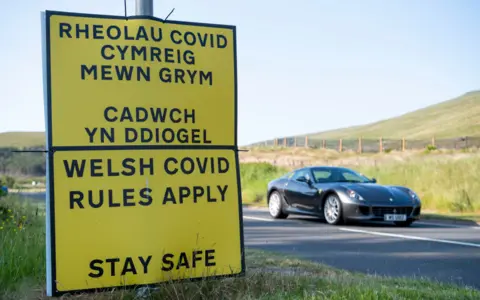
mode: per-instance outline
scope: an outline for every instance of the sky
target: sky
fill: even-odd
[[[164,18],[175,8],[169,19],[175,20],[227,24],[237,26],[238,100],[238,144],[245,145],[262,140],[364,124],[395,116],[456,97],[470,91],[480,89],[480,0],[421,0],[385,1],[329,0],[277,1],[154,0],[154,16]],[[0,131],[45,131],[43,95],[40,15],[42,10],[50,10],[117,15],[125,15],[124,0],[25,0],[21,1],[4,1],[0,30]],[[127,0],[127,15],[135,15],[135,1]]]

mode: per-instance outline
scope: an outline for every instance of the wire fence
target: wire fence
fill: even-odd
[[[378,139],[365,139],[361,138],[355,139],[321,139],[309,137],[297,137],[286,137],[273,139],[258,143],[251,144],[250,147],[301,147],[325,149],[329,149],[336,150],[340,152],[351,151],[362,153],[371,152],[378,152],[401,151],[429,149],[436,149],[455,150],[473,148],[480,148],[480,136],[469,136],[453,138],[439,139],[433,137],[429,139],[392,139],[379,137]]]

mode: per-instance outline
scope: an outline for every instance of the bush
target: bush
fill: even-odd
[[[4,185],[8,187],[9,188],[14,188],[16,182],[14,177],[8,176],[4,176],[2,182],[3,180],[3,184],[0,184],[0,185]]]
[[[257,203],[261,202],[265,200],[267,186],[268,182],[288,172],[287,168],[278,167],[268,163],[243,163],[240,167],[241,180],[243,200],[244,203]]]

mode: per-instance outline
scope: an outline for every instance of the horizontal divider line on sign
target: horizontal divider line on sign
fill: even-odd
[[[65,151],[86,151],[109,150],[226,150],[243,151],[238,149],[238,147],[233,145],[194,145],[106,145],[102,146],[52,146],[50,152]]]

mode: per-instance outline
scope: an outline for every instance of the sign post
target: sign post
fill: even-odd
[[[145,16],[145,15],[149,16],[153,16],[153,0],[136,0],[136,15],[139,16]]]
[[[170,281],[237,276],[245,273],[240,177],[237,138],[237,84],[235,27],[231,26],[162,20],[149,16],[122,17],[48,11],[42,14],[42,24],[44,59],[45,111],[48,156],[47,169],[47,296],[57,296],[65,293],[84,292],[121,287],[142,286]]]

